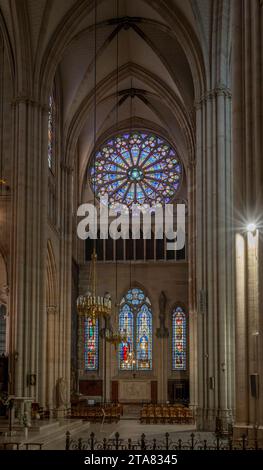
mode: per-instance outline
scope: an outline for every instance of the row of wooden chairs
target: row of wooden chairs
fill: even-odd
[[[117,405],[111,406],[110,405],[104,406],[92,406],[78,405],[80,406],[73,407],[71,411],[71,418],[79,418],[87,420],[94,422],[102,422],[103,420],[110,423],[113,422],[117,422],[120,420],[121,412],[121,407]]]
[[[154,405],[150,404],[152,405],[147,405],[142,408],[140,412],[140,419],[141,423],[145,422],[146,423],[164,423],[162,424],[169,423],[190,424],[194,422],[194,419],[192,410],[186,407],[175,405]]]

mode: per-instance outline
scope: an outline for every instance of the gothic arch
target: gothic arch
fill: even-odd
[[[33,57],[29,33],[30,29],[30,25],[28,13],[28,8],[26,2],[10,2],[10,14],[12,23],[14,39],[16,46],[13,57],[14,69],[14,90],[17,94],[24,95],[22,94],[30,95],[33,99],[34,89],[32,75],[33,65],[32,61]]]
[[[180,155],[186,166],[188,161],[192,160],[195,153],[194,149],[195,145],[194,129],[194,125],[182,102],[179,99],[167,86],[161,79],[148,71],[134,64],[128,64],[120,70],[119,77],[121,81],[131,75],[139,78],[152,88],[153,92],[148,92],[148,97],[153,96],[154,90],[156,93],[156,99],[161,100],[170,110],[179,126],[181,137],[181,146]],[[91,92],[80,104],[68,126],[65,141],[65,154],[66,164],[72,167],[78,138],[86,120],[88,114],[92,112],[93,108],[93,93]],[[115,83],[117,74],[113,72],[99,83],[97,88],[98,100],[97,107],[105,100],[109,100],[112,95],[111,90]],[[173,140],[173,145],[178,140],[175,135],[175,129],[169,129],[170,140]],[[169,123],[163,123],[163,127],[169,127]],[[111,110],[112,114],[115,109],[116,103]],[[82,166],[81,170],[83,173],[84,169]]]
[[[1,10],[0,8],[0,34],[3,38],[4,46],[7,52],[7,55],[9,64],[10,72],[12,83],[12,87],[14,90],[15,70],[15,60],[13,51],[9,34],[5,19]]]
[[[58,334],[58,302],[57,275],[56,264],[52,244],[50,240],[48,240],[47,247],[46,281],[46,313],[47,317],[46,328],[46,385],[45,404],[50,409],[53,409],[56,397],[56,390],[57,356],[58,352],[57,348]]]
[[[47,247],[47,253],[46,276],[46,296],[47,308],[53,308],[57,307],[58,303],[58,296],[57,275],[57,271],[55,259],[52,244],[50,240],[48,240]]]
[[[165,138],[175,150],[181,162],[183,162],[184,171],[182,176],[182,180],[184,179],[186,172],[187,168],[187,164],[186,157],[184,150],[178,143],[175,137],[168,132],[164,127],[159,126],[152,122],[138,117],[133,117],[132,122],[132,129],[140,131],[153,132]],[[95,149],[99,148],[106,140],[118,133],[126,132],[130,130],[130,119],[123,121],[119,122],[118,125],[113,126],[108,129],[100,135],[96,142]],[[83,165],[80,169],[79,176],[79,191],[80,197],[83,197],[85,190],[85,178],[89,164],[93,157],[94,153],[94,146],[87,152],[85,160]]]
[[[67,13],[54,32],[45,51],[41,64],[38,63],[36,69],[37,76],[35,77],[38,83],[37,77],[41,77],[39,90],[40,100],[46,103],[51,87],[52,81],[59,63],[65,51],[74,37],[74,33],[80,20],[91,12],[93,8],[93,2],[89,1],[87,6],[87,2],[83,0],[74,5]],[[142,0],[151,6],[164,20],[168,22],[172,32],[175,31],[174,36],[177,42],[181,45],[190,67],[194,85],[196,100],[201,95],[205,88],[205,78],[203,56],[198,39],[187,20],[178,10],[175,5],[169,7],[165,1],[155,1]]]

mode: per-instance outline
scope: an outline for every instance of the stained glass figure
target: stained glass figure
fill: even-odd
[[[54,146],[55,126],[55,107],[53,95],[50,95],[49,99],[48,118],[48,165],[49,169],[53,171],[54,169]]]
[[[150,370],[152,367],[152,315],[150,310],[147,305],[143,305],[140,310],[137,316],[137,370]]]
[[[133,204],[149,204],[151,207],[157,203],[162,204],[169,203],[175,196],[180,185],[182,174],[182,166],[176,153],[169,143],[157,135],[145,132],[135,131],[115,136],[104,143],[96,153],[95,160],[92,164],[89,170],[90,174],[91,186],[98,198],[107,195],[111,204],[123,203],[129,206]]]
[[[125,340],[120,344],[119,357],[119,368],[122,370],[128,370],[132,369],[132,362],[130,359],[133,354],[133,313],[129,305],[126,302],[122,307],[119,316],[119,329],[122,334],[125,335]]]
[[[177,307],[174,311],[172,317],[172,370],[186,370],[186,347],[187,339],[186,334],[187,336],[186,329],[186,317],[184,312],[181,307]]]
[[[0,303],[0,355],[5,354],[6,352],[6,306],[5,306]]]
[[[152,320],[151,305],[148,297],[146,297],[143,291],[137,287],[129,290],[120,302],[119,325],[120,330],[125,336],[125,341],[122,341],[119,347],[119,370],[132,370],[135,368],[138,370],[152,370]],[[136,329],[134,328],[134,324],[136,325]]]
[[[92,324],[91,318],[87,318],[84,322],[84,366],[85,370],[90,371],[94,371],[98,369],[98,356],[99,344],[98,329],[99,329],[98,318],[95,325]]]

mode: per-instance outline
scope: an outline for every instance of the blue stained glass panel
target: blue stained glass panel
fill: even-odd
[[[172,370],[186,370],[186,352],[187,342],[186,321],[186,317],[184,312],[181,307],[177,307],[173,313],[172,318]]]
[[[54,160],[55,128],[55,107],[53,95],[50,95],[49,99],[48,118],[48,166],[50,170],[54,170]]]
[[[125,335],[125,340],[127,341],[122,341],[119,347],[119,368],[122,370],[128,370],[132,369],[132,361],[129,360],[133,352],[133,334],[134,336],[133,327],[133,314],[131,308],[126,303],[121,309],[119,316],[119,329],[121,333]]]
[[[152,315],[150,310],[147,305],[143,305],[140,310],[137,316],[137,323],[136,327],[137,331],[137,370],[152,370]]]
[[[135,368],[138,370],[152,370],[152,317],[151,306],[149,298],[145,296],[144,292],[138,288],[134,288],[129,290],[120,303],[121,307],[119,315],[119,330],[125,335],[125,339],[119,346],[119,370],[132,370]],[[133,327],[135,323],[136,328]]]
[[[99,339],[98,335],[99,325],[97,320],[95,325],[92,324],[91,318],[87,318],[84,322],[84,366],[85,370],[89,371],[93,371],[98,369],[98,353]]]
[[[177,157],[174,149],[162,138],[150,133],[137,131],[114,136],[104,144],[97,152],[95,156],[95,166],[92,162],[90,169],[90,178],[95,180],[91,187],[97,196],[101,193],[100,186],[103,181],[105,185],[103,193],[108,195],[110,202],[121,202],[128,205],[129,207],[133,204],[148,204],[152,206],[157,202],[163,204],[172,200],[179,188],[182,172],[182,166]],[[168,192],[164,193],[158,186],[158,182],[153,182],[153,178],[161,181],[165,187],[169,182],[174,184],[168,188]],[[118,180],[120,176],[122,184],[118,186],[105,184],[112,179]],[[141,181],[143,189],[150,185],[152,189],[142,191],[140,184]],[[110,177],[105,176],[105,172],[117,174]],[[134,183],[134,190],[129,190],[131,183]]]

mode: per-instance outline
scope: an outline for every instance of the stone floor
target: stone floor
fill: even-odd
[[[72,437],[77,440],[80,436],[84,441],[90,437],[91,432],[94,432],[97,440],[101,441],[105,438],[114,438],[117,431],[122,439],[127,440],[131,438],[133,442],[139,440],[143,432],[147,439],[151,440],[155,438],[159,441],[164,441],[165,437],[165,433],[169,433],[170,439],[175,440],[181,439],[185,442],[189,440],[192,432],[194,432],[196,440],[203,440],[205,439],[209,442],[214,442],[215,437],[213,433],[196,432],[194,425],[145,424],[141,424],[140,422],[133,419],[121,419],[118,423],[106,424],[103,425],[99,424],[90,424],[89,429],[79,434],[77,433]],[[64,436],[63,439],[51,443],[44,448],[48,449],[64,449],[65,443]]]
[[[181,438],[184,443],[190,441],[190,435],[194,432],[196,440],[201,441],[205,439],[211,444],[215,442],[215,437],[213,433],[196,431],[195,425],[177,424],[141,424],[139,420],[133,417],[127,418],[126,416],[117,423],[105,424],[94,423],[94,424],[79,420],[67,420],[39,422],[35,423],[33,428],[29,431],[28,439],[25,439],[23,431],[17,431],[15,436],[11,438],[4,435],[0,436],[0,444],[3,442],[35,442],[42,443],[45,450],[65,450],[66,431],[70,431],[72,439],[76,441],[81,437],[85,442],[90,436],[91,432],[95,432],[96,440],[101,441],[105,438],[112,439],[115,437],[115,433],[118,432],[121,439],[127,440],[130,438],[134,442],[139,441],[144,432],[147,441],[155,439],[159,442],[165,442],[165,433],[169,432],[169,439],[176,441]]]

